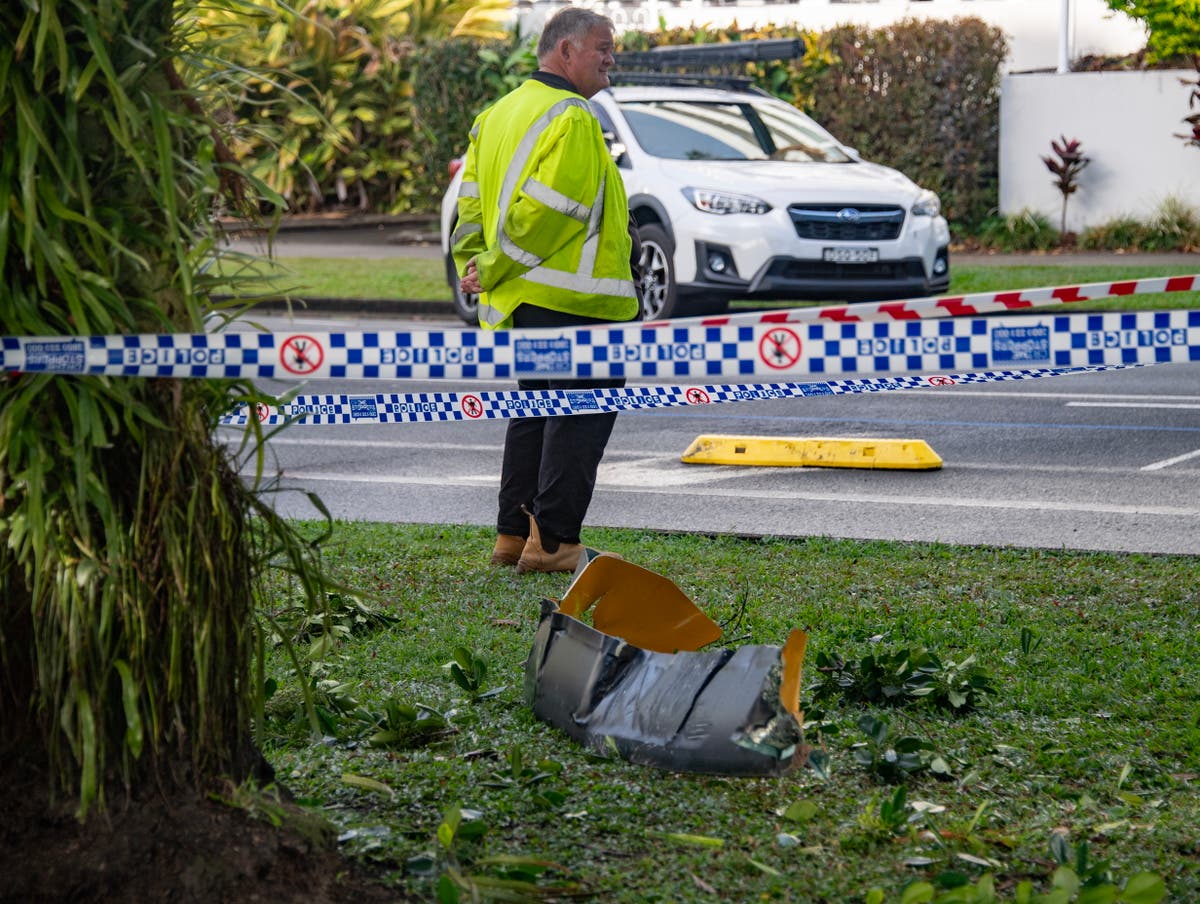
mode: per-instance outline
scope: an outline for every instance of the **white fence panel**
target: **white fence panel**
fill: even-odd
[[[1057,228],[1063,199],[1041,157],[1052,156],[1051,140],[1078,139],[1090,163],[1082,172],[1067,207],[1067,230],[1077,232],[1125,216],[1147,221],[1165,200],[1172,197],[1200,211],[1200,150],[1175,136],[1186,131],[1183,118],[1189,114],[1188,101],[1191,89],[1183,80],[1197,77],[1190,69],[1153,71],[1007,75],[1002,79],[1000,113],[1000,212],[1007,215],[1030,209],[1046,215]]]

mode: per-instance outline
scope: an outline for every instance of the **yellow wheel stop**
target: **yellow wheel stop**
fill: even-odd
[[[681,457],[683,463],[759,466],[764,467],[787,466],[842,467],[846,468],[931,470],[940,468],[944,461],[922,439],[802,438],[759,436],[701,435],[695,439]]]

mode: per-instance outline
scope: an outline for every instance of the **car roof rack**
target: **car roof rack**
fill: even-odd
[[[728,70],[748,62],[777,61],[803,57],[806,48],[800,38],[787,39],[769,39],[694,45],[663,45],[644,51],[633,51],[614,54],[617,68],[609,72],[612,84],[699,87],[762,92],[749,77]]]
[[[667,45],[655,47],[647,51],[633,51],[614,54],[617,64],[623,68],[653,72],[662,72],[666,69],[719,67],[748,62],[776,61],[801,58],[805,52],[804,42],[798,38],[788,39],[769,39],[694,45]]]
[[[610,70],[609,77],[611,85],[637,85],[691,87],[704,87],[738,91],[760,91],[750,78],[742,77],[715,75],[692,74]]]

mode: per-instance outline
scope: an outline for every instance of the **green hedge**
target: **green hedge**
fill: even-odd
[[[858,148],[864,157],[893,166],[940,196],[945,214],[956,230],[976,228],[998,205],[999,107],[1000,69],[1008,49],[1003,33],[977,19],[955,19],[952,23],[910,20],[882,29],[843,25],[826,35],[838,60],[822,77],[810,108],[812,115],[842,140]]]

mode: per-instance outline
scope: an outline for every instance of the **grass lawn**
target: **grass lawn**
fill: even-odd
[[[380,260],[315,258],[284,258],[274,263],[277,280],[272,289],[273,295],[288,292],[299,298],[330,297],[335,298],[406,299],[451,301],[440,260],[397,258]],[[1199,256],[1195,266],[1150,266],[1139,264],[1090,266],[1032,264],[1023,266],[953,266],[951,294],[961,294],[1136,279],[1148,277],[1195,274],[1200,270]],[[1146,310],[1200,307],[1200,292],[1132,296],[1072,305],[1071,310]],[[735,310],[754,306],[735,303]]]
[[[310,732],[289,658],[278,649],[268,655],[267,682],[279,683],[261,727],[265,749],[283,784],[338,825],[346,852],[375,865],[403,896],[448,901],[452,873],[490,900],[506,879],[526,896],[503,900],[689,901],[895,902],[1020,900],[1021,882],[1046,893],[1061,858],[1092,884],[1128,887],[1126,901],[1200,901],[1200,588],[1200,559],[819,539],[752,539],[593,529],[586,539],[671,579],[725,629],[724,644],[782,643],[793,626],[810,632],[802,701],[809,720],[806,741],[827,756],[827,778],[805,766],[777,779],[670,774],[587,753],[558,730],[535,720],[523,702],[523,664],[532,644],[540,598],[562,596],[569,575],[527,575],[486,566],[491,532],[471,527],[338,522],[324,557],[335,578],[373,597],[367,610],[337,599],[341,637],[322,659],[296,649],[313,684],[322,721],[319,739]],[[891,706],[857,701],[839,690],[816,707],[817,657],[838,655],[851,662],[922,647],[940,656],[943,676],[970,656],[995,690],[968,712],[944,711],[926,697]],[[468,693],[445,669],[460,646],[486,664],[486,676]],[[889,768],[888,749],[918,745],[911,773]],[[865,716],[886,722],[887,738],[869,738],[860,725]],[[1046,901],[1113,901],[1096,888]],[[1161,877],[1169,897],[1153,894],[1154,878]],[[383,726],[393,729],[374,746],[369,739]]]
[[[491,532],[474,527],[339,523],[323,555],[333,576],[369,600],[362,608],[336,596],[333,642],[299,628],[287,589],[278,596],[279,622],[304,635],[292,660],[281,647],[268,653],[266,678],[275,690],[259,728],[263,746],[283,782],[302,802],[336,823],[345,852],[373,865],[402,898],[425,900],[527,900],[838,902],[1200,902],[1200,558],[813,539],[781,540],[592,529],[587,540],[672,579],[725,629],[725,644],[781,644],[794,626],[810,632],[802,696],[807,736],[828,774],[803,766],[780,778],[737,778],[667,773],[588,753],[558,730],[536,721],[524,703],[524,670],[542,597],[560,597],[570,578],[488,568]],[[815,667],[838,656],[857,668],[860,687],[873,663],[925,648],[940,658],[939,681],[972,664],[994,691],[961,711],[938,708],[932,697],[863,702]],[[287,260],[306,295],[449,299],[438,261]],[[951,291],[965,293],[1191,273],[1190,267],[958,266]],[[1087,310],[1200,307],[1200,292],[1088,302]],[[315,698],[320,730],[313,732],[294,673],[297,662]],[[458,651],[470,674],[472,661],[487,667],[463,688],[446,668]]]

